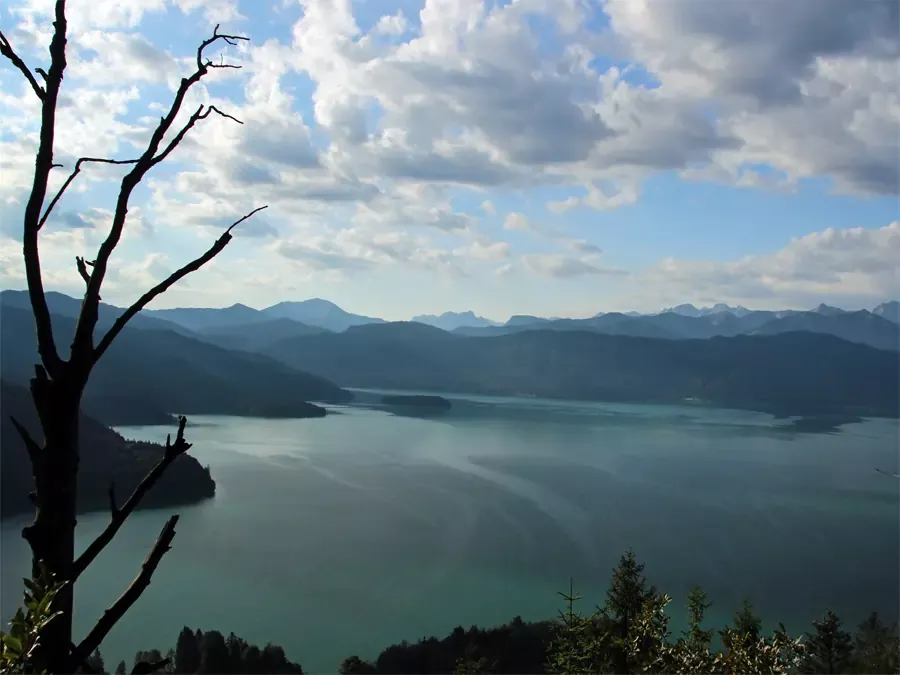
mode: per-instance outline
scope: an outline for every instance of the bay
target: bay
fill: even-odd
[[[275,642],[312,672],[332,672],[352,653],[371,659],[390,643],[447,633],[457,625],[494,625],[518,615],[527,620],[554,617],[571,575],[588,611],[602,602],[609,573],[626,546],[633,546],[652,582],[675,598],[675,626],[681,622],[683,600],[691,584],[701,583],[712,598],[711,623],[722,624],[748,596],[771,628],[778,620],[798,631],[831,606],[853,625],[874,609],[896,620],[900,593],[900,481],[876,472],[875,467],[897,472],[898,421],[875,419],[843,426],[839,433],[797,433],[765,414],[678,406],[619,405],[492,397],[449,396],[454,409],[436,418],[407,417],[363,405],[329,408],[334,414],[316,420],[273,420],[212,416],[191,418],[188,429],[193,455],[210,466],[218,487],[215,498],[193,506],[136,513],[77,585],[76,631],[83,633],[132,579],[170,512],[181,513],[176,539],[145,594],[101,648],[110,667],[140,649],[172,647],[182,626],[235,633],[255,643]],[[0,611],[8,619],[21,599],[21,580],[31,564],[19,531],[28,519],[6,519],[0,528]],[[108,521],[105,513],[79,516],[79,547],[85,546]],[[126,437],[161,441],[171,429],[162,427],[119,428]]]

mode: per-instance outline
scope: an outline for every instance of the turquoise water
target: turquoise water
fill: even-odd
[[[764,617],[801,629],[830,605],[854,624],[873,608],[896,618],[900,591],[900,481],[874,472],[875,467],[897,471],[898,421],[872,420],[845,426],[839,434],[793,434],[764,414],[670,406],[615,405],[469,396],[441,418],[416,419],[365,407],[333,408],[336,413],[318,421],[195,416],[189,423],[192,454],[211,468],[218,485],[216,498],[193,507],[136,513],[78,585],[76,627],[83,632],[129,583],[170,512],[181,513],[176,539],[147,592],[102,646],[108,664],[131,658],[137,649],[172,647],[182,625],[236,633],[258,644],[273,640],[312,672],[333,672],[350,653],[372,658],[389,643],[449,632],[456,625],[503,623],[518,614],[527,619],[552,618],[571,575],[589,610],[602,601],[609,570],[629,544],[646,564],[647,577],[681,604],[691,584],[702,583],[714,602],[712,620],[727,619],[746,594]],[[2,613],[8,618],[20,599],[20,579],[29,569],[28,550],[18,535],[24,519],[4,521],[2,528]],[[83,545],[106,524],[106,514],[88,514],[78,520]],[[127,437],[162,440],[170,428],[132,427],[119,430]]]

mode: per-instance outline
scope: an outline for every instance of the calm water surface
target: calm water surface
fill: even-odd
[[[497,625],[519,615],[526,619],[551,618],[559,607],[557,594],[572,575],[589,611],[602,600],[610,568],[629,544],[647,564],[647,576],[680,605],[692,583],[702,583],[714,601],[712,620],[725,621],[746,594],[764,617],[801,629],[830,605],[854,624],[874,608],[896,619],[900,592],[900,481],[876,473],[874,467],[898,470],[898,421],[872,420],[845,426],[839,434],[793,434],[764,414],[676,407],[551,402],[533,399],[469,397],[440,419],[416,419],[363,407],[335,408],[336,414],[320,420],[269,420],[227,417],[193,417],[188,430],[194,456],[211,467],[218,486],[216,498],[192,507],[136,513],[78,584],[76,627],[84,632],[133,577],[170,512],[182,513],[174,546],[164,559],[150,589],[102,646],[109,666],[141,649],[172,647],[182,626],[236,633],[256,643],[275,642],[312,672],[334,672],[346,655],[374,657],[386,644],[449,632],[457,624]],[[30,565],[19,518],[2,525],[2,614],[10,617],[20,599],[20,580]],[[81,547],[108,522],[104,513],[79,518]],[[131,427],[119,430],[128,437],[162,441],[171,428]]]

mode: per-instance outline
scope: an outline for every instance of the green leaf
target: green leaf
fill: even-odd
[[[16,656],[21,655],[22,647],[21,640],[10,635],[3,636],[3,644],[6,650]]]

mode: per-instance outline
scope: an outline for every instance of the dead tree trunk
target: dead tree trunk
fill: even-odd
[[[35,520],[22,531],[33,553],[33,574],[37,578],[41,566],[59,582],[67,582],[54,598],[54,609],[63,612],[43,629],[37,660],[49,673],[73,673],[80,667],[149,584],[152,575],[175,535],[176,516],[170,518],[143,564],[139,575],[78,644],[72,640],[73,584],[109,542],[139,502],[177,456],[191,447],[184,439],[186,419],[181,417],[175,444],[168,440],[164,458],[153,468],[122,507],[117,506],[110,492],[111,523],[78,558],[75,554],[75,538],[79,457],[79,419],[81,399],[93,368],[131,318],[180,279],[211,261],[231,240],[231,229],[265,207],[257,208],[228,227],[204,255],[188,263],[140,297],[116,321],[95,347],[94,336],[100,302],[100,292],[111,256],[125,227],[130,196],[148,172],[171,154],[194,125],[213,113],[241,123],[213,106],[200,106],[180,129],[172,129],[188,90],[212,69],[240,67],[213,63],[204,56],[204,50],[218,41],[233,45],[247,37],[219,34],[218,29],[196,49],[196,70],[180,83],[167,114],[161,118],[140,158],[124,160],[90,157],[79,158],[68,178],[45,207],[50,173],[57,165],[53,160],[57,102],[66,64],[66,0],[55,0],[54,36],[50,44],[51,66],[46,72],[37,68],[45,83],[40,84],[0,31],[0,52],[25,76],[41,103],[41,124],[33,184],[24,213],[23,252],[29,296],[35,321],[39,357],[30,386],[44,439],[41,444],[13,419],[31,458],[35,484]],[[71,183],[87,163],[131,165],[120,186],[110,229],[93,262],[77,256],[76,269],[87,286],[68,358],[63,359],[57,350],[41,275],[38,234]]]

